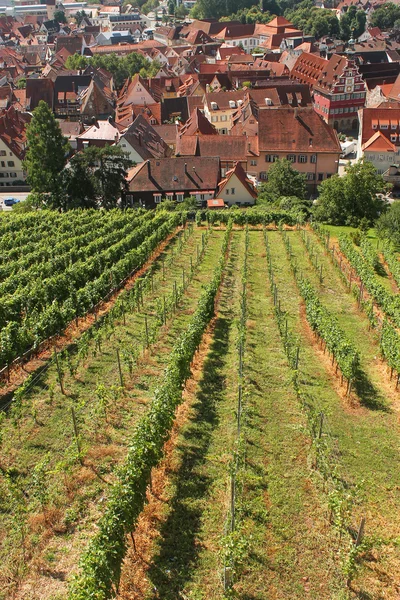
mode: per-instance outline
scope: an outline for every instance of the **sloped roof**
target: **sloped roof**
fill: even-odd
[[[0,114],[0,138],[18,158],[22,160],[25,154],[26,136],[26,125],[31,121],[31,116],[26,113],[21,113],[12,106]]]
[[[108,141],[113,143],[119,140],[121,133],[122,128],[118,124],[109,119],[105,120],[99,120],[86,130],[78,137],[85,140],[95,140]]]
[[[213,190],[217,189],[219,179],[220,165],[219,157],[180,157],[176,158],[168,158],[148,160],[128,172],[127,179],[130,189],[136,192],[156,192],[202,190]]]
[[[323,58],[309,53],[303,52],[298,58],[290,74],[291,78],[295,78],[302,83],[306,83],[310,85],[315,89],[320,89],[326,91],[330,91],[344,71],[348,64],[348,57],[333,54],[329,60]]]
[[[362,151],[377,151],[392,152],[396,152],[396,148],[393,143],[384,136],[380,131],[376,131],[372,137],[364,144],[362,146]]]
[[[190,136],[198,134],[203,135],[218,135],[218,133],[214,126],[212,125],[204,115],[199,108],[196,107],[192,112],[189,118],[186,122],[181,128],[179,132],[179,136]]]
[[[229,182],[231,178],[235,175],[244,187],[253,198],[257,198],[257,193],[251,181],[247,176],[241,164],[238,161],[233,168],[226,173],[225,178],[219,183],[218,190],[219,194],[223,189]]]
[[[364,145],[369,142],[381,127],[381,125],[390,124],[379,132],[388,140],[390,140],[391,128],[391,123],[395,123],[397,131],[399,131],[400,113],[400,108],[396,104],[393,108],[390,103],[385,103],[378,107],[371,108],[369,107],[363,109],[361,115],[362,127],[361,144]]]
[[[226,136],[224,135],[196,135],[192,136],[185,136],[177,138],[176,155],[185,156],[219,156],[221,160],[228,161],[237,161],[246,162],[249,155],[254,156],[254,153],[249,145],[248,139],[242,135],[237,136],[233,135]]]
[[[332,128],[310,107],[301,108],[271,107],[259,109],[259,133],[258,138],[260,151],[266,151],[270,152],[277,151],[292,153],[309,152],[341,153],[341,148],[336,131]]]
[[[144,119],[142,115],[138,115],[135,120],[125,133],[121,137],[121,139],[126,139],[130,146],[136,150],[137,152],[144,160],[150,158],[163,158],[171,155],[171,150],[165,142],[149,123]]]

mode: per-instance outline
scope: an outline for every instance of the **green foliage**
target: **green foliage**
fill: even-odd
[[[101,207],[107,209],[115,207],[123,192],[126,188],[126,171],[131,164],[127,154],[123,152],[121,148],[113,146],[101,147],[91,146],[73,156],[63,174],[63,187],[64,193],[60,201],[60,206],[64,209]]]
[[[83,69],[90,65],[99,68],[104,68],[113,75],[115,86],[120,89],[127,79],[139,73],[144,77],[152,77],[156,75],[160,68],[160,64],[156,61],[151,62],[141,54],[133,52],[119,58],[113,53],[102,55],[96,55],[93,57],[88,57],[77,54],[68,57],[65,67],[72,70]]]
[[[117,482],[113,486],[98,529],[81,561],[81,574],[73,581],[69,595],[69,600],[83,600],[90,597],[94,600],[105,600],[114,596],[114,586],[119,584],[122,562],[126,552],[126,534],[133,529],[146,500],[146,489],[148,485],[152,468],[156,466],[162,457],[164,444],[169,437],[175,416],[175,410],[182,400],[182,386],[190,375],[190,365],[207,326],[214,313],[214,303],[220,284],[225,263],[225,256],[229,242],[231,225],[225,235],[219,264],[215,270],[212,278],[199,299],[198,306],[188,326],[176,343],[170,356],[162,383],[155,393],[147,414],[139,422],[133,436],[124,465],[119,469]]]
[[[305,303],[307,320],[312,328],[324,341],[328,350],[334,357],[344,377],[349,380],[355,377],[359,364],[359,356],[358,352],[339,325],[336,318],[320,301],[316,292],[311,284],[299,271],[293,260],[290,243],[287,235],[284,235],[284,239],[285,245],[297,283],[300,293]]]
[[[388,207],[388,210],[379,217],[375,224],[375,228],[377,233],[380,238],[385,238],[389,240],[397,246],[400,247],[400,201],[396,201]]]
[[[24,162],[24,168],[27,173],[27,179],[33,191],[42,196],[42,200],[45,201],[45,193],[50,195],[45,202],[51,203],[57,200],[62,189],[60,174],[66,164],[66,157],[70,149],[68,141],[62,134],[60,127],[46,102],[40,101],[38,107],[34,110],[32,119],[27,128],[27,136],[28,148]]]
[[[383,248],[382,252],[385,260],[395,280],[398,287],[400,287],[400,263],[397,252],[390,240],[384,240]]]
[[[365,31],[366,19],[366,14],[364,10],[357,9],[355,5],[349,6],[345,14],[341,16],[340,23],[340,35],[341,39],[347,41],[351,38],[357,38]]]
[[[61,24],[66,24],[67,22],[67,20],[64,11],[60,10],[56,10],[54,14],[54,20]]]
[[[266,183],[262,184],[257,200],[257,204],[264,204],[275,203],[282,197],[291,197],[295,196],[303,201],[306,197],[307,192],[306,183],[306,178],[305,174],[300,173],[293,168],[291,162],[285,158],[280,159],[273,163],[268,172],[268,179]]]
[[[29,194],[26,200],[22,201],[17,204],[16,203],[13,207],[13,213],[16,214],[23,214],[35,210],[35,205],[33,201],[32,194]]]
[[[240,8],[237,12],[230,15],[221,17],[220,20],[221,22],[228,21],[239,21],[243,24],[261,23],[265,24],[271,21],[272,15],[267,11],[262,13],[258,5],[254,5],[249,8]],[[255,53],[257,49],[255,49],[251,52]],[[264,52],[265,52],[265,49],[258,50]],[[277,11],[271,11],[274,12],[278,12],[279,10],[278,8]]]
[[[384,31],[390,29],[394,26],[395,22],[400,19],[400,6],[391,2],[386,2],[375,10],[373,12],[371,17],[370,24],[373,27],[378,27]]]
[[[26,87],[26,77],[21,77],[18,81],[16,86],[19,90],[27,88]]]
[[[382,176],[378,174],[374,166],[369,161],[361,160],[353,165],[349,164],[345,169],[346,173],[342,178],[336,175],[324,181],[319,187],[320,193],[315,211],[315,216],[317,220],[336,225],[347,225],[358,226],[363,217],[371,223],[376,220],[385,207],[385,203],[377,194],[384,192],[387,188]]]
[[[334,12],[328,9],[317,8],[311,0],[304,0],[291,9],[288,9],[285,13],[285,17],[295,25],[298,29],[302,31],[307,35],[313,35],[318,39],[323,36],[339,36],[340,32],[340,28],[339,21]]]
[[[392,318],[396,325],[400,328],[400,297],[389,292],[385,286],[380,283],[373,269],[363,257],[355,248],[348,236],[341,234],[339,237],[339,245],[342,252],[347,258],[370,295],[372,296],[376,303],[380,306],[387,316]]]
[[[181,214],[172,214],[129,210],[125,211],[116,210],[105,213],[98,211],[74,211],[65,215],[49,212],[28,213],[6,222],[0,230],[0,248],[3,261],[0,265],[2,280],[0,287],[0,368],[8,364],[25,350],[60,331],[74,318],[85,314],[135,269],[142,266],[156,246],[175,227],[181,222]],[[20,227],[19,234],[9,229],[15,226]]]

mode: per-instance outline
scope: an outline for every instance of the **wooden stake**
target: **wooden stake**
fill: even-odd
[[[56,364],[58,375],[59,382],[60,388],[62,394],[65,395],[64,387],[63,386],[62,375],[60,366],[58,356],[56,349],[54,349],[54,353]]]
[[[120,383],[121,387],[124,387],[123,377],[122,373],[120,357],[119,351],[118,347],[116,351],[117,356],[117,360],[118,366]]]
[[[83,460],[81,456],[81,450],[78,432],[76,417],[75,412],[73,407],[71,405],[71,412],[73,424],[74,434],[75,440],[77,445],[79,461],[82,466],[83,464]]]

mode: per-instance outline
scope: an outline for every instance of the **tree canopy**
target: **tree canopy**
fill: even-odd
[[[324,181],[319,188],[320,193],[315,210],[315,219],[337,225],[349,225],[358,226],[363,217],[371,223],[374,222],[385,209],[385,202],[377,194],[385,192],[387,188],[382,176],[378,174],[374,166],[368,161],[362,160],[347,166],[343,178],[336,175]]]
[[[326,35],[333,36],[338,36],[340,32],[340,25],[335,13],[330,10],[317,8],[311,0],[304,0],[292,9],[288,9],[285,13],[285,17],[295,25],[298,29],[302,31],[307,35],[312,35],[319,38]]]
[[[300,173],[293,168],[291,162],[284,158],[273,163],[268,172],[268,179],[266,183],[262,184],[258,197],[257,204],[263,204],[274,203],[283,197],[296,197],[297,199],[304,200],[307,194],[306,181],[306,176]]]
[[[92,208],[101,207],[107,209],[115,207],[126,185],[126,172],[131,163],[127,155],[119,147],[113,146],[98,147],[92,146],[74,155],[62,173],[63,189],[64,193],[60,199],[60,208],[66,210],[74,208]]]
[[[60,194],[61,186],[60,174],[66,163],[66,158],[70,150],[68,140],[63,136],[59,125],[46,102],[40,101],[38,106],[33,112],[33,117],[27,129],[27,137],[28,147],[24,163],[24,168],[27,173],[27,179],[33,191],[40,195],[48,194],[54,199]]]
[[[387,2],[375,10],[372,14],[370,21],[371,26],[378,27],[383,30],[389,29],[393,27],[396,21],[400,20],[400,6],[395,4],[391,2]]]
[[[140,73],[144,77],[151,77],[157,74],[160,68],[160,64],[156,61],[151,62],[141,54],[133,52],[125,56],[119,57],[112,53],[104,55],[96,55],[93,57],[89,57],[76,54],[69,56],[66,62],[66,68],[72,70],[83,69],[90,65],[99,68],[103,68],[110,72],[114,78],[115,87],[120,88],[128,78]]]
[[[396,246],[400,247],[400,201],[396,201],[390,206],[386,212],[379,217],[375,224],[376,231],[379,237],[390,239]]]

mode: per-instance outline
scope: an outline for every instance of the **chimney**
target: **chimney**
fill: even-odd
[[[185,161],[184,166],[184,172],[187,173],[187,164]]]
[[[140,132],[139,132],[138,137],[138,141],[140,147],[142,144],[142,136]]]
[[[147,161],[148,172],[148,176],[150,179],[151,175],[151,169],[150,160]]]

